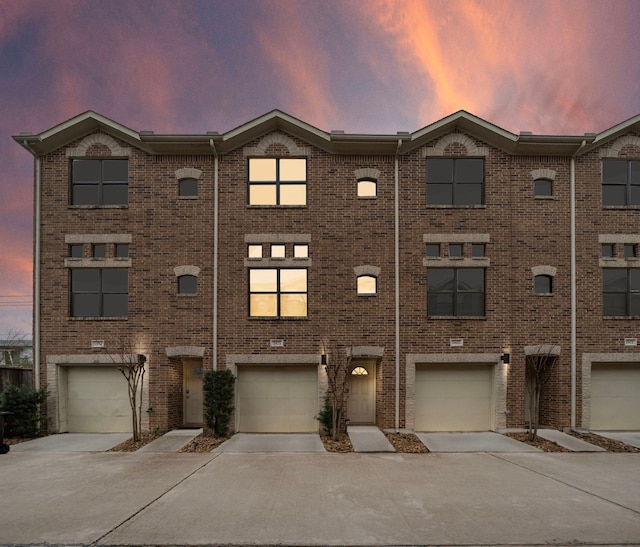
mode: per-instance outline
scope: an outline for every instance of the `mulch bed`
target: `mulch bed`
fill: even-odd
[[[408,433],[401,433],[385,433],[386,437],[393,446],[397,453],[426,453],[430,451],[427,448],[419,439],[416,435]]]
[[[350,452],[354,452],[354,450],[350,440],[348,436],[343,434],[338,436],[336,440],[334,440],[330,437],[325,435],[321,435],[321,439],[327,452],[346,453]]]
[[[191,441],[178,452],[183,453],[207,453],[218,447],[228,439],[228,437],[221,437],[221,438],[200,434]]]
[[[640,449],[617,440],[606,438],[593,433],[584,433],[573,431],[569,432],[569,434],[575,437],[600,447],[610,452],[623,453],[640,453]]]
[[[117,445],[109,450],[109,452],[134,452],[162,435],[162,433],[143,433],[140,440],[136,442],[131,438]]]
[[[570,452],[572,451],[563,447],[554,442],[538,437],[534,440],[530,440],[527,432],[517,432],[515,433],[505,433],[504,435],[529,445],[537,448],[546,452]]]

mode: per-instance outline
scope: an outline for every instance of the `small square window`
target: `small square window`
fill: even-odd
[[[548,179],[541,178],[534,181],[534,195],[537,197],[548,197],[552,196],[552,181]]]
[[[253,258],[262,258],[262,245],[258,244],[250,244],[248,247],[248,257]]]
[[[439,258],[440,256],[440,244],[427,244],[426,247],[426,256],[430,258]]]
[[[308,247],[310,247],[306,244],[295,244],[294,247],[294,257],[297,258],[308,258],[309,254],[308,253]]]
[[[373,276],[368,275],[364,275],[357,278],[357,295],[375,295],[377,292],[377,278]]]
[[[552,294],[552,283],[553,277],[546,275],[536,275],[534,278],[534,290],[535,294]]]
[[[472,257],[475,258],[482,258],[486,257],[486,246],[483,242],[478,244],[472,244]]]
[[[94,244],[93,247],[93,257],[96,258],[106,258],[106,245],[104,244]]]
[[[604,258],[614,258],[615,256],[615,248],[614,244],[602,244],[601,247],[601,257]]]
[[[179,180],[179,197],[198,197],[198,180],[194,178],[187,178]]]
[[[377,181],[374,179],[359,179],[357,186],[357,193],[358,197],[377,197]]]
[[[463,245],[461,244],[449,244],[449,257],[452,258],[462,258],[463,256]]]
[[[634,244],[624,244],[624,258],[635,258],[637,255],[637,246]]]
[[[83,245],[81,244],[73,244],[69,245],[69,256],[73,258],[82,258],[83,256]]]
[[[183,295],[186,294],[190,294],[192,295],[197,294],[197,277],[193,275],[183,275],[178,278],[178,293]]]
[[[118,258],[128,258],[129,256],[129,244],[116,244],[115,249],[115,256]]]
[[[271,245],[271,258],[285,258],[286,255],[285,250],[285,245],[279,244],[275,244]]]

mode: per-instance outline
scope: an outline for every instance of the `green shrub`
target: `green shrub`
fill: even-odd
[[[324,399],[324,405],[323,407],[315,418],[319,421],[327,435],[332,435],[333,421],[333,410],[330,397],[327,393]],[[338,418],[337,422],[339,423],[340,415],[340,411],[338,411]]]
[[[46,431],[48,419],[45,414],[41,411],[41,407],[46,401],[47,397],[47,393],[46,389],[32,390],[24,386],[20,386],[10,385],[0,396],[0,408],[4,411],[12,412],[14,415],[5,421],[5,437],[36,437]]]
[[[213,432],[214,437],[224,437],[227,435],[232,413],[234,409],[233,402],[235,378],[230,370],[212,370],[205,372],[203,379],[204,411],[205,426]]]

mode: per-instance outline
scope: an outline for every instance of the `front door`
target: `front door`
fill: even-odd
[[[185,360],[183,370],[184,380],[183,384],[184,388],[184,413],[183,420],[185,425],[202,425],[203,421],[203,401],[202,382],[203,374],[201,360]]]
[[[358,362],[351,370],[349,381],[348,418],[351,423],[374,423],[375,419],[375,361]]]

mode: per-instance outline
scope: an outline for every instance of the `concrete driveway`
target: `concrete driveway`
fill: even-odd
[[[65,433],[51,435],[10,446],[10,452],[102,452],[107,451],[124,441],[131,438],[131,433]]]
[[[254,454],[63,453],[12,452],[0,457],[0,527],[2,544],[189,545],[478,545],[524,545],[541,544],[640,545],[640,455],[600,453],[572,454],[545,453],[373,454],[292,453]]]
[[[456,453],[467,452],[540,452],[540,450],[534,447],[498,433],[490,432],[461,432],[457,433],[416,433],[416,435],[421,441],[428,448],[430,452],[452,452]]]
[[[264,452],[306,453],[311,452],[325,452],[324,446],[318,434],[258,434],[236,433],[228,440],[214,450],[213,452],[259,453]]]

